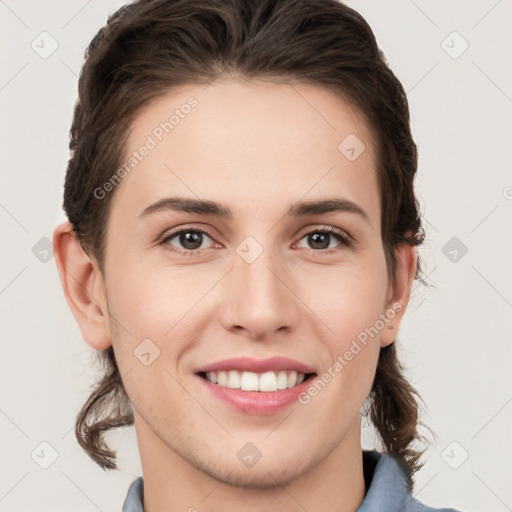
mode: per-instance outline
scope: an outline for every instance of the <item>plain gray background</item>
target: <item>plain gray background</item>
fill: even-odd
[[[415,284],[412,300],[399,334],[403,358],[409,376],[427,404],[423,419],[438,436],[427,452],[425,465],[417,475],[415,496],[430,506],[450,506],[467,512],[512,510],[512,443],[511,310],[512,306],[511,235],[512,203],[511,143],[512,139],[512,5],[509,0],[461,1],[353,1],[347,2],[367,19],[390,63],[408,93],[414,133],[420,156],[417,188],[427,232],[427,242],[420,251],[432,288]],[[82,452],[73,435],[74,419],[96,378],[93,350],[85,343],[64,298],[54,259],[46,247],[55,226],[66,219],[61,207],[71,117],[84,50],[107,16],[125,2],[92,0],[45,1],[0,1],[1,52],[0,56],[1,160],[0,219],[2,234],[0,289],[1,320],[0,471],[0,511],[119,511],[131,480],[142,473],[133,428],[120,430],[107,438],[118,453],[121,471],[105,473]],[[371,447],[371,432],[364,430],[365,447]]]

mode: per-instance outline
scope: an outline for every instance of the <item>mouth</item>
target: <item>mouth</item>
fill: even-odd
[[[231,407],[246,414],[257,415],[269,415],[277,413],[297,403],[301,394],[310,387],[312,379],[317,375],[316,368],[300,361],[285,357],[276,356],[266,359],[256,359],[249,357],[241,357],[222,360],[197,368],[194,373],[203,384],[205,388],[212,396]]]
[[[222,388],[227,388],[237,390],[267,393],[294,388],[301,385],[301,384],[317,375],[313,372],[309,373],[301,373],[293,370],[268,371],[259,373],[250,371],[227,370],[223,371],[211,371],[207,372],[203,371],[198,372],[197,375],[210,383]]]

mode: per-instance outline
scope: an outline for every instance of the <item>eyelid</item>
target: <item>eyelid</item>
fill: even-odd
[[[326,232],[339,235],[345,238],[350,242],[355,242],[355,240],[346,230],[329,225],[325,224],[315,224],[317,225],[308,226],[304,232],[298,232],[301,233],[299,239],[308,234],[312,232],[320,231],[321,232]]]
[[[328,256],[354,248],[356,241],[348,232],[339,228],[329,225],[308,226],[301,234],[297,236],[297,241],[294,245],[299,243],[307,235],[318,232],[326,233],[339,239],[339,244],[336,248],[318,250],[312,249],[306,249],[306,251],[320,257],[324,256]]]
[[[194,231],[206,233],[213,240],[215,236],[212,229],[208,227],[204,226],[194,225],[185,225],[169,232],[164,232],[159,238],[158,236],[157,245],[164,244],[168,240],[173,238],[179,234],[184,231]],[[183,252],[192,253],[195,251],[175,251],[178,252]],[[197,251],[203,251],[208,249],[198,249]]]

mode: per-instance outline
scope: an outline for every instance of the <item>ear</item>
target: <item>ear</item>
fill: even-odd
[[[103,277],[95,260],[93,261],[82,248],[70,222],[64,222],[55,229],[53,235],[54,252],[62,286],[69,306],[78,324],[84,339],[93,349],[102,350],[108,348],[111,344],[105,289]]]
[[[394,282],[390,286],[390,290],[385,308],[384,313],[389,319],[382,330],[380,338],[380,346],[384,347],[391,344],[397,337],[399,327],[406,310],[410,297],[411,289],[416,271],[417,265],[417,257],[416,246],[405,243],[401,243],[396,251],[397,268]]]

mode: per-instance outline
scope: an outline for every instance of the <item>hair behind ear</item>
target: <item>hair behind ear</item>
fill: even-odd
[[[418,462],[423,452],[414,449],[411,444],[418,441],[426,441],[425,437],[419,433],[417,427],[419,423],[427,428],[418,418],[419,405],[418,401],[422,400],[415,388],[408,381],[404,375],[404,368],[397,358],[396,341],[380,349],[380,353],[373,386],[369,396],[370,400],[369,415],[383,442],[387,453],[395,458],[406,474],[408,483],[408,491],[412,494],[413,484],[412,475],[425,464]]]
[[[118,469],[116,462],[116,452],[109,449],[104,440],[104,434],[112,429],[134,424],[133,411],[122,382],[121,377],[115,358],[112,346],[105,350],[99,353],[99,357],[104,367],[104,376],[96,385],[77,417],[75,425],[75,435],[80,446],[84,449],[91,459],[104,469]]]

